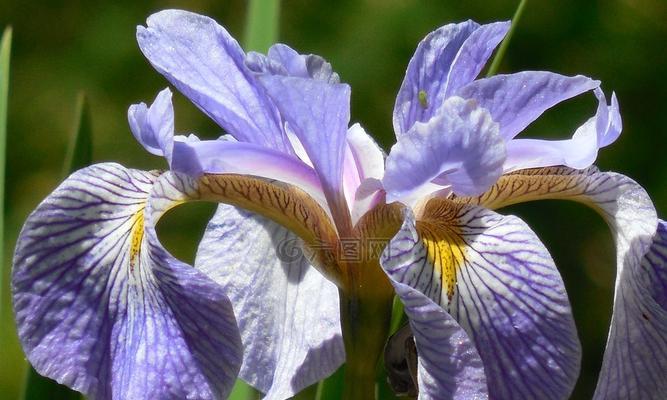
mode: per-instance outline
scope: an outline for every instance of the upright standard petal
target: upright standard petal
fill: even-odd
[[[502,39],[509,28],[509,22],[500,22],[481,26],[471,20],[462,23],[446,25],[427,35],[420,43],[408,66],[404,80],[398,93],[394,110],[394,128],[397,138],[408,131],[416,122],[425,122],[434,116],[446,99],[452,95],[456,89],[473,80],[480,72],[493,50]]]
[[[284,133],[278,113],[274,106],[257,83],[252,72],[245,66],[245,54],[239,45],[224,28],[208,17],[180,10],[165,10],[152,15],[147,19],[147,27],[138,26],[137,31],[137,39],[143,53],[154,67],[161,73],[188,98],[222,127],[240,141],[249,142],[290,153],[291,149]]]
[[[612,93],[611,104],[607,104],[607,101],[601,89],[596,88],[594,92],[598,100],[598,108],[595,116],[578,128],[571,139],[561,140],[515,139],[507,142],[507,159],[504,165],[504,171],[508,172],[522,169],[564,165],[572,168],[583,169],[591,166],[597,157],[598,150],[614,142],[621,133],[622,125],[617,98]]]
[[[662,398],[667,388],[664,377],[667,371],[667,311],[664,306],[664,294],[660,288],[664,284],[667,265],[665,258],[665,227],[658,221],[655,210],[646,192],[636,183],[625,176],[613,173],[601,173],[592,167],[582,171],[565,168],[548,168],[518,171],[504,176],[485,194],[475,199],[458,199],[463,202],[476,203],[495,208],[526,201],[546,199],[565,199],[577,201],[590,206],[601,214],[614,233],[617,250],[617,274],[612,322],[595,399]]]
[[[583,76],[568,77],[545,71],[525,71],[507,75],[498,75],[488,78],[477,80],[457,90],[454,94],[467,99],[473,99],[489,111],[493,118],[500,126],[500,135],[507,141],[513,138],[548,109],[563,101],[598,87],[600,82]]]
[[[294,77],[262,75],[259,79],[302,144],[311,161],[319,177],[330,208],[337,224],[349,219],[349,214],[344,195],[342,178],[347,128],[350,117],[350,87],[344,84],[331,84],[318,80]]]
[[[418,355],[418,369],[417,374],[419,395],[419,399],[436,399],[447,398],[464,400],[469,399],[485,399],[489,397],[485,368],[479,353],[467,334],[451,315],[436,302],[424,293],[424,288],[411,272],[406,273],[405,266],[414,262],[415,245],[420,239],[415,229],[414,215],[408,210],[405,221],[398,233],[384,250],[380,262],[405,307],[405,312],[409,319]]]
[[[20,340],[29,360],[38,372],[93,398],[223,398],[230,392],[241,363],[241,341],[231,305],[222,288],[204,274],[173,258],[158,242],[153,226],[157,218],[183,194],[155,188],[158,174],[127,169],[115,164],[99,164],[81,170],[72,175],[41,204],[29,217],[17,242],[12,279],[13,299]]]
[[[498,133],[498,126],[485,109],[476,106],[475,101],[468,101],[455,96],[446,100],[438,114],[426,123],[417,122],[409,132],[401,136],[391,150],[386,162],[386,170],[383,181],[388,203],[410,195],[437,178],[436,183],[442,186],[451,186],[453,193],[481,193],[496,181],[502,172],[502,166],[505,159],[504,143]]]
[[[198,251],[195,266],[221,285],[233,304],[244,345],[244,360],[239,377],[265,393],[265,399],[284,399],[292,396],[304,388],[330,375],[343,363],[345,356],[341,334],[337,287],[312,267],[300,246],[302,242],[285,228],[261,216],[222,204],[207,227]]]
[[[172,93],[168,88],[164,88],[157,96],[149,108],[145,103],[134,104],[128,108],[128,121],[132,132],[136,139],[146,150],[152,154],[165,157],[171,166],[174,136],[174,114],[172,102]]]
[[[274,44],[269,50],[266,57],[262,54],[254,52],[249,52],[246,61],[247,66],[253,71],[260,74],[280,75],[307,78],[324,81],[330,83],[339,83],[340,79],[337,73],[334,72],[331,64],[319,56],[311,54],[303,56],[285,44]]]
[[[351,214],[353,225],[370,210],[385,199],[385,193],[381,181],[384,174],[385,153],[370,135],[358,124],[354,124],[347,131],[347,148],[344,167],[344,178],[345,192]]]

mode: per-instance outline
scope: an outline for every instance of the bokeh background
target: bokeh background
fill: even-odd
[[[163,161],[146,153],[134,140],[126,123],[126,109],[132,102],[149,101],[168,83],[147,64],[134,41],[135,25],[142,24],[150,13],[164,8],[184,8],[214,17],[239,39],[242,35],[247,4],[243,1],[105,1],[1,0],[0,5],[0,28],[10,23],[14,28],[11,74],[8,131],[6,229],[4,272],[7,283],[16,236],[27,214],[60,182],[67,141],[74,125],[76,96],[82,90],[88,94],[92,115],[95,161],[116,161],[136,168],[163,168]],[[567,74],[583,74],[601,79],[606,92],[617,91],[622,110],[625,131],[618,141],[600,153],[597,166],[629,175],[649,191],[661,216],[667,216],[667,163],[664,155],[667,148],[667,3],[663,0],[530,0],[499,72],[549,70]],[[281,7],[280,40],[303,52],[323,55],[353,88],[352,115],[388,149],[393,142],[391,115],[395,95],[415,46],[426,33],[448,22],[469,19],[485,22],[511,18],[518,1],[382,0],[285,0]],[[514,207],[506,211],[522,216],[546,243],[562,272],[574,310],[584,351],[581,375],[573,398],[588,399],[593,391],[606,338],[613,294],[614,256],[612,239],[605,225],[594,213],[575,204],[546,202]],[[186,206],[168,215],[160,227],[160,234],[169,249],[184,260],[191,259],[212,206]],[[17,399],[26,369],[12,321],[7,290],[3,292],[4,317],[0,324],[0,399]],[[588,94],[552,109],[523,136],[566,138],[596,110],[593,96]],[[175,98],[177,131],[213,138],[222,132],[179,94]]]

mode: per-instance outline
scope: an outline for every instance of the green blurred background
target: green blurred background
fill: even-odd
[[[167,82],[150,68],[138,49],[134,38],[135,26],[143,23],[150,13],[164,8],[184,8],[214,17],[239,39],[242,35],[247,4],[243,1],[0,1],[0,28],[8,24],[14,26],[8,128],[6,226],[4,282],[8,280],[10,261],[18,231],[29,212],[59,183],[68,137],[73,128],[77,93],[83,89],[89,96],[93,123],[95,161],[114,161],[137,168],[162,168],[164,161],[146,153],[134,140],[126,124],[126,109],[132,103],[151,100]],[[597,163],[601,169],[618,171],[634,178],[650,193],[660,214],[667,217],[667,165],[664,156],[667,146],[667,3],[663,0],[570,0],[548,1],[531,0],[501,66],[500,73],[532,69],[586,75],[601,79],[606,92],[616,91],[620,101],[625,129],[617,143],[602,151]],[[409,59],[419,40],[428,32],[446,23],[470,18],[482,22],[511,18],[518,1],[372,0],[361,1],[287,0],[281,4],[280,40],[303,52],[323,55],[353,88],[352,115],[388,149],[393,142],[391,115],[394,99]],[[582,373],[573,398],[587,399],[591,396],[604,347],[610,315],[615,264],[612,239],[602,221],[592,212],[574,204],[545,202],[520,206],[507,210],[524,218],[545,242],[563,273],[584,348]],[[160,236],[175,255],[190,260],[212,207],[184,206],[161,222]],[[0,324],[0,399],[18,398],[25,371],[24,359],[17,342],[10,312],[6,312]],[[557,107],[528,129],[524,136],[567,137],[595,111],[594,97],[590,94]],[[211,138],[220,135],[220,129],[177,94],[175,100],[177,131]],[[4,310],[9,310],[10,301],[6,289],[3,293]]]

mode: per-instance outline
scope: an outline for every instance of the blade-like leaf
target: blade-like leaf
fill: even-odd
[[[78,97],[77,104],[75,126],[69,143],[63,171],[63,176],[67,176],[75,171],[91,164],[92,160],[92,134],[91,117],[88,102],[85,93],[81,92]]]
[[[235,384],[229,397],[229,400],[260,400],[260,394],[251,386],[246,383],[238,378]]]
[[[7,120],[9,78],[10,56],[12,31],[11,27],[7,27],[4,32],[0,44],[0,321],[2,316],[3,293],[4,285],[3,281],[4,271],[4,254],[3,250],[4,228],[4,196],[5,174],[5,155]]]
[[[80,92],[77,100],[76,117],[73,131],[72,132],[63,169],[63,177],[67,176],[73,172],[92,163],[92,139],[91,118],[85,94]],[[81,398],[80,394],[52,380],[40,375],[30,366],[27,375],[24,394],[24,400],[39,400],[49,398],[68,400],[77,400]]]
[[[247,18],[245,30],[245,39],[244,44],[247,52],[251,50],[265,53],[272,44],[276,42],[278,35],[280,4],[280,0],[250,0],[249,2]]]
[[[343,365],[333,374],[326,379],[320,382],[318,388],[316,396],[316,400],[337,400],[342,398],[343,390],[344,379],[345,373],[344,374],[345,365]]]
[[[513,34],[516,27],[523,13],[527,0],[521,0],[516,10],[511,22],[511,27],[507,34],[505,38],[502,42],[489,68],[487,73],[487,77],[489,77],[496,74],[501,62],[508,47]]]

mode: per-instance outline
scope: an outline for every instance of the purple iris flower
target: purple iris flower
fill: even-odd
[[[151,105],[132,105],[127,115],[134,136],[150,153],[166,157],[171,171],[144,172],[105,162],[71,174],[30,216],[22,230],[15,253],[12,286],[19,336],[34,369],[93,398],[225,398],[238,375],[272,399],[286,398],[330,374],[346,360],[353,374],[361,356],[373,369],[386,339],[386,323],[375,342],[358,344],[374,329],[366,324],[364,306],[390,304],[395,294],[403,301],[411,330],[399,345],[413,344],[415,360],[408,382],[421,398],[567,398],[575,384],[582,354],[564,285],[548,251],[522,220],[491,211],[516,202],[560,198],[583,202],[601,213],[614,232],[619,256],[614,313],[596,398],[656,398],[667,389],[662,375],[667,371],[667,231],[644,190],[629,178],[592,168],[598,149],[613,142],[622,131],[616,97],[608,105],[597,81],[581,76],[567,77],[547,72],[524,72],[475,80],[495,47],[505,35],[510,23],[447,25],[428,35],[418,46],[398,95],[393,117],[397,141],[387,157],[359,124],[350,125],[350,89],[320,56],[302,55],[279,43],[263,54],[245,54],[236,41],[212,19],[188,12],[171,10],[155,14],[136,32],[140,47],[152,65],[228,134],[215,141],[175,135],[171,91],[164,89]],[[201,200],[223,202],[207,227],[193,267],[175,259],[159,243],[154,227],[162,214],[180,203]],[[571,139],[556,141],[514,138],[528,125],[556,103],[592,90],[599,102],[596,114],[575,131]],[[348,243],[355,243],[363,256],[349,258]],[[369,243],[381,243],[382,252],[371,252]],[[359,317],[359,329],[345,321]]]

